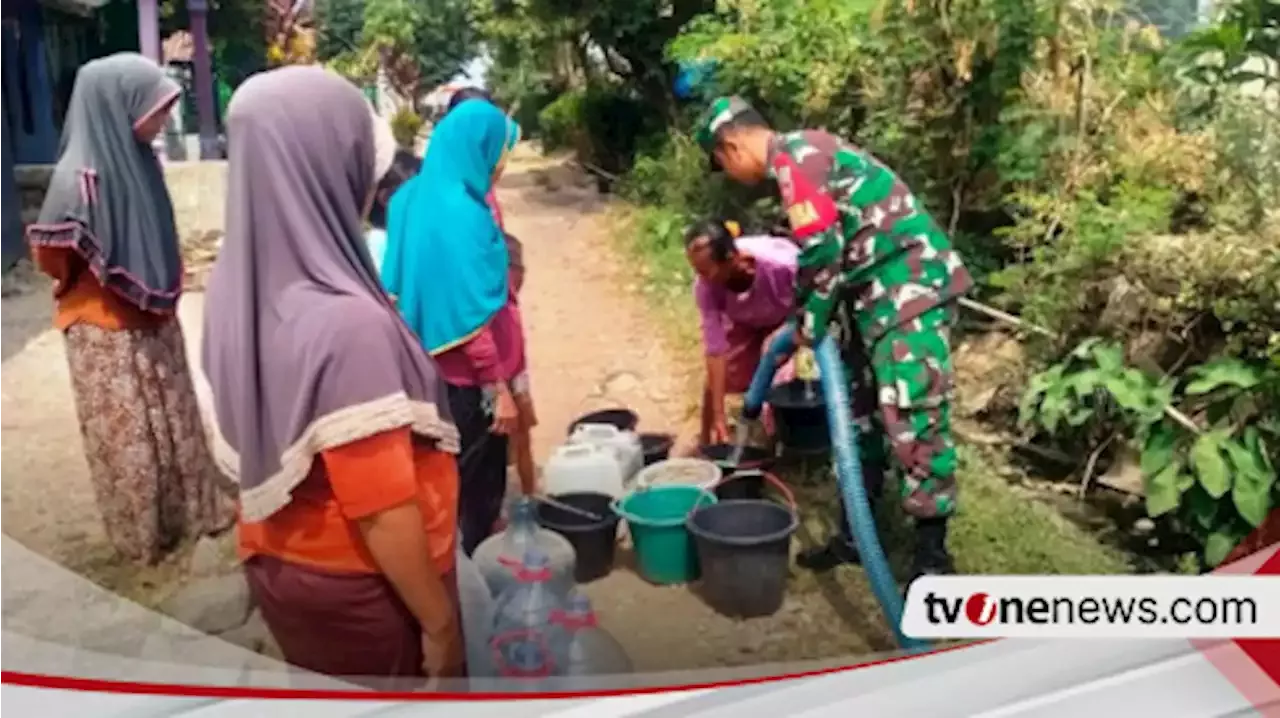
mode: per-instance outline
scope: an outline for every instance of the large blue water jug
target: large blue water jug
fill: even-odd
[[[497,600],[493,629],[490,635],[490,645],[497,676],[505,681],[504,689],[524,691],[550,691],[548,681],[563,672],[565,647],[553,630],[552,619],[565,611],[565,596],[554,583],[549,557],[536,547],[526,553],[522,565],[513,572],[514,582]]]
[[[551,642],[563,652],[563,664],[554,683],[558,691],[584,691],[609,687],[600,681],[598,677],[627,675],[633,671],[632,664],[624,649],[610,634],[600,627],[589,600],[583,593],[573,589],[564,601],[565,609],[552,616],[553,627]]]

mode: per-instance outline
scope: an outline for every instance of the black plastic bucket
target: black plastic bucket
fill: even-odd
[[[774,458],[770,452],[763,448],[752,446],[744,446],[736,463],[730,462],[735,448],[729,444],[715,444],[700,447],[699,452],[700,456],[714,463],[719,467],[724,478],[734,477],[734,480],[721,482],[714,490],[718,498],[723,500],[740,499],[763,499],[764,479],[761,471],[770,467]]]
[[[674,438],[671,434],[651,433],[642,433],[639,438],[642,448],[644,466],[648,466],[667,459],[674,444]]]
[[[728,500],[701,507],[692,513],[685,524],[695,541],[701,573],[700,593],[708,605],[722,615],[733,618],[752,618],[775,614],[783,603],[789,578],[790,540],[799,525],[794,502],[789,491],[772,476],[765,475],[770,482],[778,485],[792,505],[786,506],[764,500]]]
[[[714,490],[718,500],[759,500],[764,499],[765,475],[761,469],[742,469],[728,473],[716,486]]]
[[[592,412],[579,417],[570,424],[567,430],[567,435],[572,435],[579,425],[588,424],[606,424],[614,426],[621,431],[634,431],[638,424],[639,418],[636,413],[624,408],[613,408]]]
[[[577,583],[587,583],[608,575],[613,569],[617,536],[617,530],[620,519],[612,508],[613,496],[591,492],[574,492],[552,496],[557,502],[584,510],[602,518],[596,521],[547,503],[539,502],[537,508],[537,518],[540,525],[565,537],[573,547],[576,557],[574,578]]]
[[[825,402],[819,385],[806,386],[807,382],[800,380],[795,380],[773,387],[767,398],[775,420],[778,437],[784,451],[807,455],[826,453],[830,448],[830,437],[828,429]]]

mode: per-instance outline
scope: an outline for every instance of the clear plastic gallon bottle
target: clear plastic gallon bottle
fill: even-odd
[[[562,592],[572,588],[576,554],[571,543],[561,535],[537,525],[536,505],[532,499],[520,495],[509,505],[508,525],[502,532],[488,538],[478,546],[473,555],[473,559],[495,597],[499,597],[515,582],[514,573],[521,565],[527,552],[536,548],[547,558],[552,580]]]
[[[489,638],[495,619],[495,602],[488,586],[475,563],[459,547],[456,559],[456,577],[464,640],[466,644],[467,670],[469,679],[492,679],[495,674],[489,643]]]
[[[564,633],[553,630],[552,617],[564,613],[566,596],[553,585],[549,558],[536,548],[527,552],[523,563],[514,573],[514,583],[498,597],[494,622],[489,641],[496,676],[503,681],[500,690],[531,691],[551,691],[551,680],[562,673],[565,662]]]
[[[563,610],[550,617],[554,627],[551,642],[563,651],[563,666],[552,683],[558,691],[584,691],[617,686],[605,685],[598,677],[627,675],[633,671],[632,664],[621,645],[608,633],[601,628],[588,598],[576,589],[565,598]]]

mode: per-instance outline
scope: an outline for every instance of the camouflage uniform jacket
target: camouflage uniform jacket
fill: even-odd
[[[768,162],[770,174],[777,182],[796,242],[801,246],[797,284],[798,320],[808,336],[820,340],[833,318],[832,313],[842,298],[849,300],[852,318],[868,346],[885,332],[965,293],[972,285],[972,279],[950,241],[903,181],[873,155],[825,132],[808,130],[774,135]]]

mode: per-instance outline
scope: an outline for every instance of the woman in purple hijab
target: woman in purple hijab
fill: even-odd
[[[464,673],[454,573],[457,527],[458,476],[455,456],[459,440],[436,368],[381,287],[363,238],[362,221],[391,155],[377,138],[390,136],[353,85],[321,68],[297,66],[261,73],[240,86],[228,110],[229,164],[227,236],[209,282],[203,355],[214,398],[219,463],[240,485],[239,549],[253,594],[287,661],[303,668],[381,688],[414,687],[427,676],[456,676]]]

